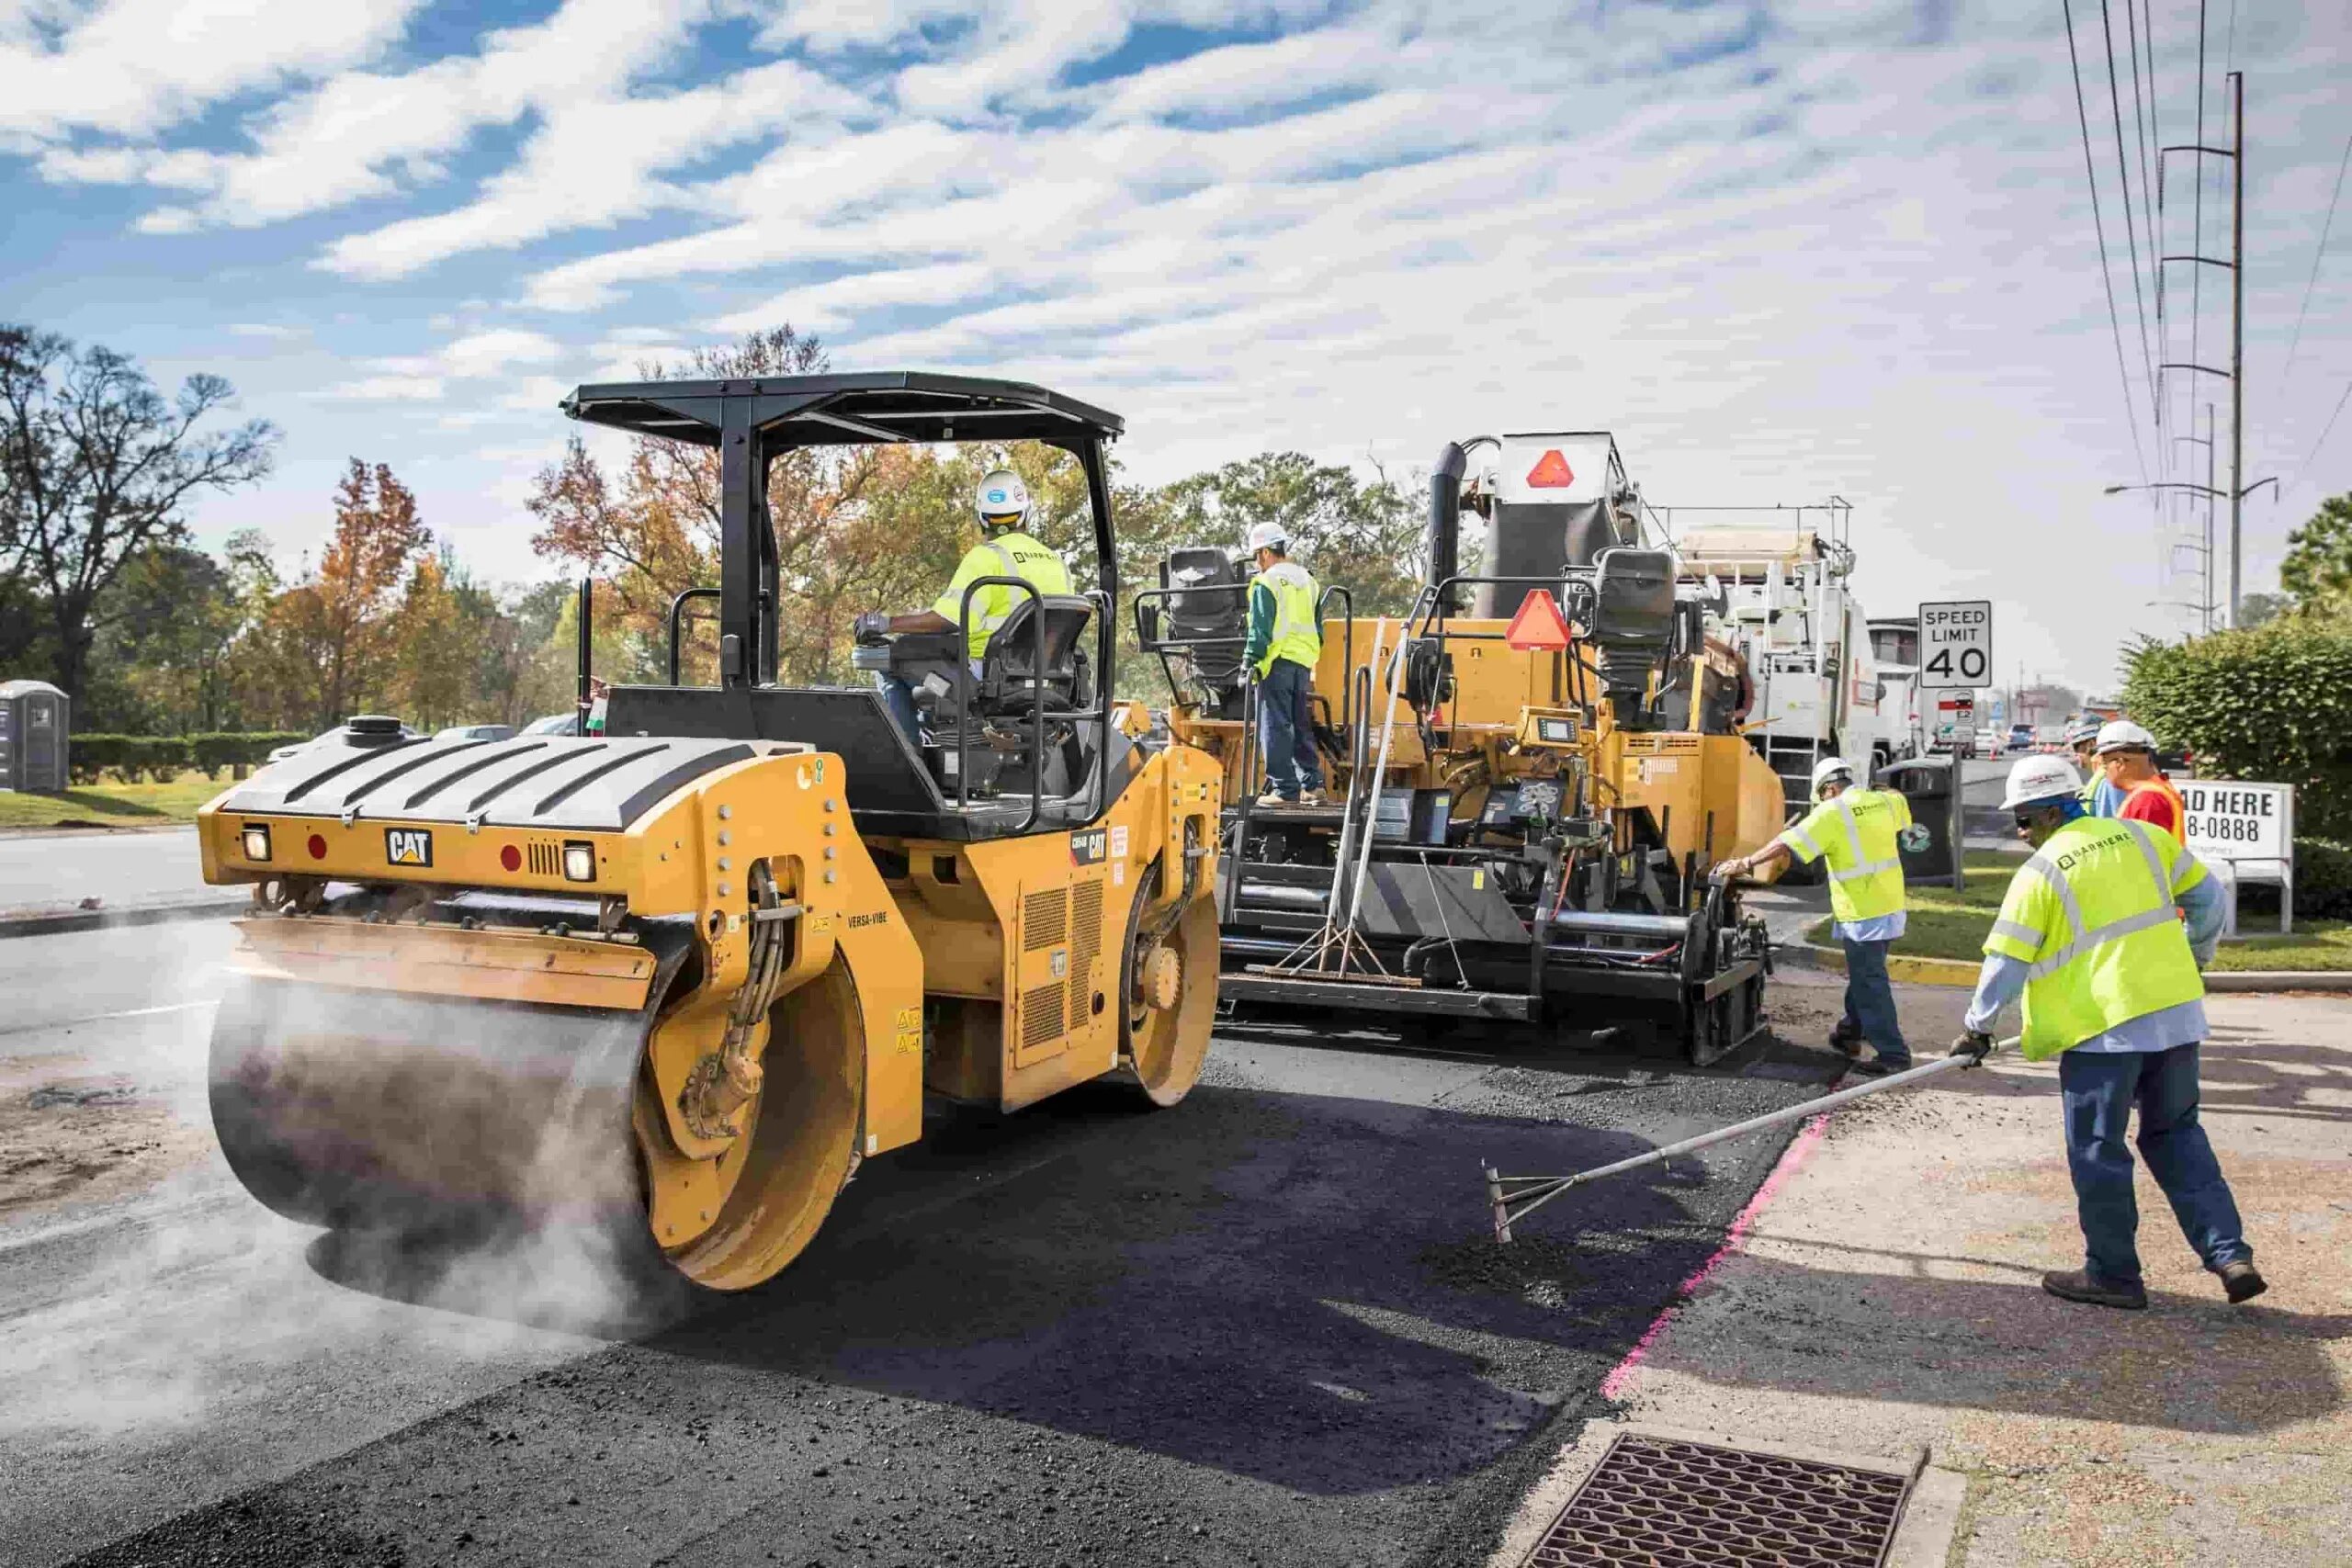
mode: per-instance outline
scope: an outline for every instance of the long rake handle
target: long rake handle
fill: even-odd
[[[1576,1186],[1656,1164],[1740,1136],[1809,1118],[1869,1096],[1917,1085],[1941,1075],[1979,1066],[1978,1057],[1952,1055],[1790,1107],[1567,1177],[1505,1177],[1488,1166],[1484,1172],[1498,1242],[1510,1242],[1511,1224]],[[2004,1046],[2016,1044],[2015,1037],[1998,1043]]]

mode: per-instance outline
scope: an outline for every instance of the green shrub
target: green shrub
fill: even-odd
[[[2352,848],[2329,840],[2301,836],[2295,846],[2295,913],[2300,919],[2352,918]]]
[[[71,735],[69,742],[69,771],[76,784],[96,784],[108,772],[119,773],[129,762],[136,738],[102,732],[81,732]]]
[[[190,767],[215,777],[226,767],[241,777],[264,761],[271,750],[309,739],[304,732],[217,732],[187,737],[154,737],[93,732],[74,734],[70,740],[69,763],[74,784],[96,784],[108,775],[127,784],[149,780],[166,784]]]
[[[2165,744],[2194,751],[2199,775],[2290,784],[2296,787],[2298,829],[2332,841],[2352,840],[2352,627],[2343,621],[2296,616],[2169,645],[2147,639],[2124,653],[2123,707]]]

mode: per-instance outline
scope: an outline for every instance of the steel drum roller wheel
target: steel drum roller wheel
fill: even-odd
[[[717,1291],[744,1290],[773,1277],[802,1251],[819,1229],[857,1163],[865,1069],[865,1040],[856,988],[845,964],[838,958],[823,976],[779,998],[773,1009],[761,1093],[745,1112],[746,1134],[720,1158],[744,1162],[708,1231],[682,1246],[664,1249],[672,1266],[696,1284]],[[639,1074],[637,1134],[649,1183],[662,1181],[664,1164],[679,1157],[670,1148],[650,1071]]]
[[[1160,887],[1161,867],[1155,863],[1138,881],[1123,946],[1120,1046],[1125,1062],[1122,1071],[1155,1107],[1177,1104],[1196,1082],[1207,1055],[1215,1017],[1219,944],[1214,897],[1204,889],[1185,909],[1164,937],[1143,952],[1137,950],[1145,936],[1144,915]]]

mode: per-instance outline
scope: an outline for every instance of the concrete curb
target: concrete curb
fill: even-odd
[[[251,894],[241,892],[232,897],[209,897],[180,902],[126,906],[113,908],[14,911],[0,915],[0,939],[73,933],[96,930],[141,926],[179,920],[220,918],[252,910]]]
[[[2352,971],[2208,971],[2204,976],[2206,991],[2235,993],[2309,992],[2352,993]],[[1981,966],[1968,962],[1889,954],[1889,978],[1911,984],[1973,988]],[[1810,943],[1786,942],[1774,948],[1775,963],[1792,967],[1844,974],[1845,961],[1842,951]]]
[[[1889,978],[1909,984],[1964,987],[1973,987],[1981,966],[1968,962],[1890,954],[1887,963]],[[1843,951],[1804,942],[1788,942],[1775,948],[1775,962],[1793,967],[1844,973],[1846,965]]]

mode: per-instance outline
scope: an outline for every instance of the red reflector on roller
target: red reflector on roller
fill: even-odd
[[[503,869],[510,873],[517,872],[521,869],[523,857],[519,849],[512,843],[503,847],[500,852],[500,861]]]

